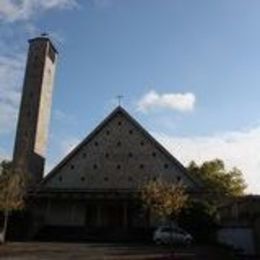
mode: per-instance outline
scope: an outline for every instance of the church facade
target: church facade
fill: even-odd
[[[148,212],[143,210],[140,204],[139,196],[143,186],[150,181],[162,180],[173,184],[182,183],[190,194],[199,194],[200,186],[189,174],[181,163],[160,144],[120,105],[116,108],[74,149],[47,175],[43,178],[44,156],[47,140],[47,134],[54,75],[57,52],[50,40],[44,36],[29,41],[30,45],[27,62],[22,99],[19,117],[14,155],[14,164],[30,174],[31,182],[31,191],[29,197],[30,210],[32,215],[31,236],[36,236],[42,230],[49,228],[49,230],[69,228],[71,230],[78,230],[77,233],[91,234],[100,231],[111,234],[115,232],[121,233],[150,228],[154,223]]]

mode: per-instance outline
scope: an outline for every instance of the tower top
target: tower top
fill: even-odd
[[[29,44],[36,42],[48,42],[56,53],[58,54],[58,52],[56,48],[50,38],[47,33],[42,33],[41,35],[34,38],[28,40]]]

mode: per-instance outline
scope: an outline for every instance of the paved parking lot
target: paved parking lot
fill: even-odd
[[[64,259],[68,259],[109,260],[127,260],[134,259],[139,260],[143,259],[147,260],[152,259],[198,259],[202,260],[211,259],[209,260],[219,259],[223,260],[228,259],[228,260],[235,259],[227,252],[225,250],[214,247],[204,246],[192,246],[188,248],[159,247],[152,244],[144,244],[146,245],[136,244],[88,243],[49,243],[28,242],[24,243],[7,243],[6,245],[0,246],[0,259],[11,260],[40,260],[53,259],[57,260]]]

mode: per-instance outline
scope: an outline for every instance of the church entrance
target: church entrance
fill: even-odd
[[[132,200],[114,199],[103,199],[105,200],[88,201],[86,207],[86,217],[85,228],[86,232],[93,240],[114,241],[141,241],[152,238],[149,232],[149,214],[146,214],[142,209],[136,202]]]
[[[46,221],[36,235],[39,240],[46,240],[55,238],[57,240],[68,241],[72,240],[79,241],[135,241],[150,238],[150,234],[147,233],[149,226],[149,220],[140,207],[134,200],[126,198],[122,199],[108,198],[101,197],[103,198],[84,200],[66,200],[62,199],[58,200],[46,201],[46,210],[44,210]]]
[[[86,206],[86,219],[85,223],[87,228],[92,229],[92,228],[105,229],[117,230],[118,229],[122,230],[123,229],[127,229],[128,225],[128,207],[127,203],[124,203],[116,201],[103,201],[105,202],[101,202],[91,203]]]
[[[123,218],[123,206],[121,205],[114,205],[110,204],[112,205],[106,205],[101,209],[102,215],[102,225],[104,228],[115,229],[120,229],[124,227]]]

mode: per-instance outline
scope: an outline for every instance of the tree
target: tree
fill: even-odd
[[[185,205],[188,197],[185,193],[184,187],[181,184],[175,185],[161,181],[149,181],[143,188],[141,194],[141,199],[145,208],[150,209],[151,213],[159,217],[164,219],[171,220],[176,219],[178,215],[182,209]]]
[[[216,159],[211,161],[207,161],[203,163],[199,166],[193,161],[189,164],[188,169],[191,175],[196,179],[201,181],[206,190],[209,194],[206,199],[211,203],[217,205],[225,199],[230,197],[243,195],[246,187],[247,187],[241,171],[237,167],[230,170],[226,169],[223,161],[219,159]]]
[[[18,171],[14,171],[10,162],[4,161],[0,164],[1,169],[0,174],[0,210],[3,214],[4,220],[2,231],[0,234],[0,244],[5,243],[6,234],[10,212],[15,210],[19,210],[24,208],[24,199],[26,191],[26,181],[25,174]]]
[[[191,199],[189,199],[186,206],[180,213],[178,217],[178,224],[186,230],[190,232],[193,236],[196,241],[205,242],[209,242],[213,238],[212,235],[214,233],[217,226],[217,215],[216,208],[210,204],[206,201]]]

